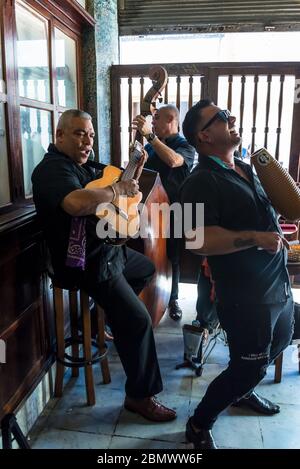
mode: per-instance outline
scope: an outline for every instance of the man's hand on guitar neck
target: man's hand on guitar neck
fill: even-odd
[[[135,173],[134,178],[126,181],[120,181],[112,185],[112,187],[114,192],[114,196],[112,201],[114,201],[115,197],[120,196],[124,196],[133,197],[139,193],[139,187],[138,180],[142,172],[145,163],[148,157],[148,153],[143,149],[143,153],[140,159],[137,163],[137,168]]]
[[[145,164],[148,158],[148,154],[146,150],[144,148],[143,150],[143,154],[141,158],[137,164],[137,167],[135,175],[135,180],[137,180],[138,181],[141,175]]]
[[[116,196],[124,196],[133,197],[138,194],[139,190],[139,185],[136,179],[129,179],[131,180],[124,181],[120,181],[112,185],[114,192],[115,190]]]

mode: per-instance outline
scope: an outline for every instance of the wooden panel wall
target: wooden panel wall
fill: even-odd
[[[23,225],[3,230],[0,234],[0,337],[6,344],[6,363],[0,365],[0,420],[6,412],[14,411],[16,407],[22,400],[34,387],[49,367],[53,358],[54,331],[52,318],[51,293],[47,279],[45,275],[41,254],[42,248],[42,238],[34,217]]]

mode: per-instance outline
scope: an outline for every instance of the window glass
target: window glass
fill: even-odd
[[[9,175],[8,166],[7,143],[6,135],[5,116],[5,111],[4,104],[0,102],[0,153],[1,157],[0,160],[0,182],[1,180],[0,189],[0,206],[6,205],[10,202],[10,198]]]
[[[45,102],[50,102],[50,88],[49,71],[48,48],[48,42],[47,21],[41,17],[25,8],[17,2],[16,7],[17,48],[18,73],[19,83],[19,92],[20,96]]]
[[[75,0],[84,8],[86,8],[86,0]]]
[[[49,144],[52,140],[51,113],[43,110],[21,106],[21,122],[22,144],[23,165],[24,183],[25,196],[29,196],[32,194],[31,179],[32,172],[36,165],[40,162],[47,150]]]
[[[2,57],[2,53],[1,34],[1,29],[0,32],[0,93],[4,93],[6,92],[5,87],[5,85],[3,77]]]
[[[55,87],[58,104],[61,106],[69,108],[77,108],[77,85],[76,54],[76,44],[74,40],[55,27],[55,67],[56,71],[55,80]]]

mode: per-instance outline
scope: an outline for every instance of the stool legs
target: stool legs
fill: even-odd
[[[69,338],[65,338],[64,297],[63,289],[54,286],[53,292],[53,296],[55,315],[57,350],[55,388],[54,393],[55,397],[61,397],[63,392],[63,383],[65,366],[72,367],[72,377],[79,377],[79,367],[84,366],[87,401],[88,405],[96,405],[95,393],[92,363],[96,363],[101,355],[105,357],[100,361],[104,385],[111,381],[106,351],[104,329],[104,311],[98,306],[96,307],[98,332],[97,343],[93,340],[93,347],[99,350],[93,355],[92,348],[91,325],[91,320],[89,302],[89,295],[82,290],[79,290],[82,325],[82,335],[79,334],[78,303],[78,290],[69,290],[69,303],[71,334]],[[72,355],[67,351],[70,346],[72,349]],[[79,344],[82,344],[82,350],[83,356],[79,353],[81,349]]]
[[[101,355],[105,353],[106,348],[105,343],[105,327],[104,312],[102,308],[97,304],[96,307],[97,320],[98,330],[98,342],[99,350]],[[101,369],[103,378],[103,383],[106,384],[110,383],[111,381],[110,373],[108,363],[107,357],[103,358],[105,359],[100,360]]]
[[[283,356],[283,352],[276,358],[275,363],[275,372],[274,381],[275,383],[279,383],[281,382],[282,374]],[[297,345],[298,353],[298,363],[299,375],[300,373],[300,344]]]
[[[79,347],[78,338],[78,308],[77,295],[77,291],[69,291],[69,297],[70,315],[71,335],[75,340],[73,344],[72,345],[72,356],[76,358],[80,357],[79,356]],[[72,367],[72,377],[78,377],[79,375],[79,368],[77,367]]]
[[[83,341],[84,357],[87,362],[84,367],[85,371],[85,376],[87,399],[88,405],[95,405],[95,395],[93,374],[92,363],[92,356],[91,333],[91,325],[89,305],[89,296],[85,292],[81,290],[80,293],[80,299],[82,315],[83,333]]]
[[[57,348],[56,375],[55,382],[55,388],[54,393],[55,397],[62,397],[63,385],[64,369],[64,365],[59,361],[64,359],[65,348],[64,331],[64,316],[63,295],[63,291],[59,288],[54,288],[54,294],[53,294],[55,313],[56,334]]]
[[[283,352],[276,358],[275,363],[275,371],[274,382],[276,383],[280,383],[282,378],[282,372],[283,356]]]

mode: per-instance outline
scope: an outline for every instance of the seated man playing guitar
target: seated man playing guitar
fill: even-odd
[[[125,388],[126,396],[124,404],[126,409],[136,412],[151,420],[158,421],[167,421],[176,418],[176,412],[164,406],[153,397],[162,390],[162,385],[151,322],[150,315],[138,295],[154,274],[154,266],[145,256],[123,246],[110,244],[96,235],[96,209],[100,203],[110,203],[120,196],[135,197],[139,188],[136,179],[123,180],[102,188],[85,188],[86,185],[97,177],[88,160],[92,148],[95,135],[90,115],[80,110],[67,110],[60,116],[56,132],[56,143],[49,146],[48,152],[35,169],[32,176],[33,195],[38,215],[41,221],[50,252],[55,275],[68,282],[73,281],[80,284],[94,300],[104,308],[108,322],[114,337],[114,341],[127,377]],[[85,265],[83,269],[66,266],[70,229],[74,217],[81,217],[85,219],[86,248]],[[139,178],[145,159],[145,155],[140,161],[135,177]]]

